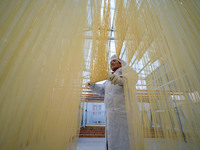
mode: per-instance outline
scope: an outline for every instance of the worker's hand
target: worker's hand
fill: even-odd
[[[85,86],[86,88],[90,87],[94,87],[95,85],[95,83],[93,83],[87,82]]]
[[[123,81],[121,77],[114,74],[113,74],[109,76],[108,80],[112,81],[111,82],[111,84],[117,85],[115,84],[123,85]]]

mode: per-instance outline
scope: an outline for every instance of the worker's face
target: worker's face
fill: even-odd
[[[113,60],[110,62],[110,66],[112,71],[116,71],[117,69],[121,67],[121,63],[117,60]]]

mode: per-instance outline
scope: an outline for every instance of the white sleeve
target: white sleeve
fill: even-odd
[[[105,84],[106,82],[102,84],[94,84],[93,86],[89,86],[91,90],[98,94],[99,95],[104,96],[105,94]]]

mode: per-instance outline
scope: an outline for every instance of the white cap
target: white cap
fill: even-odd
[[[113,60],[116,60],[120,62],[121,64],[121,59],[117,59],[117,58],[116,54],[115,54],[111,57],[110,62]]]
[[[124,68],[127,64],[127,63],[119,58],[118,60],[115,53],[111,58],[110,61],[111,63],[112,60],[116,60],[120,62]]]

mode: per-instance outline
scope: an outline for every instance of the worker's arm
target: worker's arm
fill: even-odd
[[[99,95],[104,96],[105,92],[105,83],[101,84],[92,83],[88,83],[88,87],[90,87],[90,89]]]

